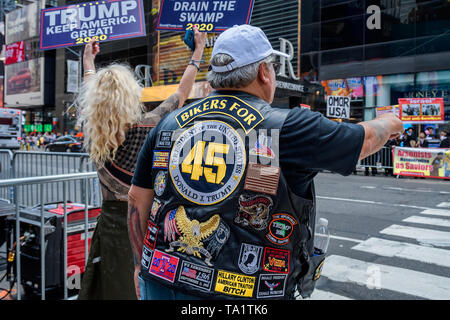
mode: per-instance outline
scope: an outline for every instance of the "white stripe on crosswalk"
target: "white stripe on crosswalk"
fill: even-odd
[[[387,257],[396,257],[433,264],[446,267],[450,267],[450,251],[448,250],[406,243],[377,238],[370,238],[365,241],[351,248],[352,249],[365,252]]]
[[[446,219],[432,218],[416,216],[412,216],[403,220],[403,222],[414,223],[430,225],[445,227],[450,227],[450,220]]]
[[[307,300],[353,300],[353,299],[340,295],[330,292],[317,289],[315,289],[310,298],[307,298]]]
[[[448,278],[401,268],[371,263],[336,255],[331,255],[325,262],[322,275],[334,281],[343,282],[350,282],[365,286],[369,288],[380,288],[403,293],[428,299],[434,299],[439,300],[444,299],[450,299],[450,279]]]
[[[441,202],[441,203],[437,205],[437,207],[444,208],[450,208],[450,202]]]
[[[379,233],[390,235],[409,238],[414,239],[421,243],[435,246],[450,247],[450,232],[437,231],[435,230],[405,226],[397,225],[394,224],[389,227],[384,229]]]
[[[443,216],[450,217],[450,210],[440,209],[426,209],[421,212],[420,213],[420,214],[431,215]]]

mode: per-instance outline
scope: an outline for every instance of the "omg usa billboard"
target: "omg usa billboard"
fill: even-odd
[[[40,15],[41,24],[40,35],[40,50],[46,50],[73,46],[84,45],[92,40],[102,42],[106,41],[145,36],[145,22],[143,5],[142,0],[105,0],[82,3],[66,6],[42,9]]]

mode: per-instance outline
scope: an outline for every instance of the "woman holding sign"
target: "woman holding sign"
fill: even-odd
[[[93,236],[86,270],[84,274],[78,299],[137,299],[133,280],[134,270],[133,256],[127,229],[128,192],[139,152],[149,132],[165,115],[182,106],[191,92],[198,70],[198,65],[202,57],[206,39],[206,33],[200,33],[196,28],[194,32],[195,50],[179,84],[177,91],[151,112],[143,113],[143,106],[140,101],[142,88],[138,83],[132,70],[127,66],[120,64],[113,64],[96,71],[94,61],[100,47],[95,41],[86,45],[84,53],[84,83],[79,99],[80,113],[79,124],[83,126],[86,148],[97,169],[102,191],[103,199],[101,213]]]

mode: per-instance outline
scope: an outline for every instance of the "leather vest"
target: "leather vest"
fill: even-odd
[[[311,267],[313,229],[315,216],[314,195],[312,200],[304,199],[292,193],[279,166],[278,151],[278,137],[289,110],[273,108],[263,100],[244,92],[214,92],[209,96],[172,113],[162,120],[155,135],[152,168],[154,195],[142,256],[141,277],[185,293],[210,299],[293,299],[296,288],[305,296],[312,291],[310,278],[305,282],[305,276],[316,272],[317,263]]]

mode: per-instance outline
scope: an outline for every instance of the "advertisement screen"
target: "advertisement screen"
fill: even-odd
[[[5,26],[6,32],[5,38],[5,43],[8,44],[28,39],[39,35],[39,20],[36,18],[38,13],[38,2],[35,2],[10,12],[5,15]]]
[[[21,41],[14,43],[7,45],[6,44],[5,59],[5,64],[7,65],[19,62],[23,62],[25,59],[25,48],[24,41]]]
[[[43,98],[43,78],[44,58],[38,58],[5,66],[5,104],[18,106],[21,105],[40,105],[44,104]]]

